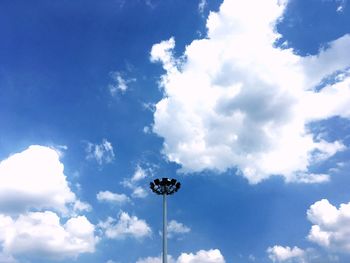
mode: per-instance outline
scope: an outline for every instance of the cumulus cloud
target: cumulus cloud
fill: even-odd
[[[177,260],[177,263],[225,263],[224,257],[222,255],[219,249],[212,249],[207,251],[205,250],[201,250],[199,251],[195,254],[191,253],[187,254],[188,253],[182,253]]]
[[[99,223],[99,227],[103,230],[107,238],[114,239],[123,239],[127,237],[133,237],[138,239],[150,236],[151,232],[151,229],[145,221],[135,216],[131,216],[125,212],[121,212],[119,216],[118,220],[111,217],[108,217],[106,221]]]
[[[75,257],[81,253],[94,252],[96,242],[98,241],[94,234],[94,226],[87,220],[85,216],[80,216],[68,219],[65,224],[61,225],[59,216],[55,212],[46,211],[44,212],[32,212],[25,214],[21,214],[16,220],[8,216],[0,215],[0,238],[5,252],[14,255],[19,255],[24,254],[28,256],[57,258],[68,257]]]
[[[284,247],[279,245],[267,248],[268,257],[274,262],[294,262],[298,263],[315,262],[335,262],[339,261],[339,253],[349,254],[350,248],[350,203],[340,204],[339,208],[333,205],[326,199],[323,199],[312,204],[307,212],[307,219],[313,224],[307,237],[308,240],[317,244],[323,249],[321,250],[309,249],[302,249],[295,246],[292,248],[288,246]]]
[[[309,210],[307,212],[307,217],[313,224],[309,233],[308,238],[310,241],[314,242],[323,247],[332,251],[340,252],[349,253],[350,249],[350,202],[346,204],[341,204],[339,208],[336,207],[329,203],[328,199],[323,199],[310,206]]]
[[[269,259],[273,262],[282,263],[321,263],[340,262],[344,262],[339,259],[346,259],[336,254],[321,250],[312,248],[307,248],[303,249],[296,246],[293,247],[276,245],[268,248],[267,251]]]
[[[346,148],[341,141],[328,141],[314,133],[309,128],[311,123],[337,116],[348,119],[350,115],[350,78],[347,70],[350,65],[350,35],[346,35],[331,42],[317,54],[303,57],[295,53],[293,49],[287,49],[274,45],[281,36],[276,30],[276,24],[283,19],[283,15],[288,1],[270,0],[224,0],[218,12],[211,12],[207,20],[207,38],[195,40],[187,46],[184,53],[180,58],[176,58],[173,53],[175,42],[174,38],[155,44],[151,51],[151,62],[162,62],[165,73],[161,78],[160,85],[165,95],[155,106],[153,131],[164,138],[163,152],[169,160],[181,165],[181,171],[187,173],[198,172],[208,169],[223,172],[231,168],[235,168],[252,183],[257,183],[273,175],[282,175],[287,182],[319,183],[329,181],[328,175],[311,173],[309,167],[331,157]]]
[[[130,201],[129,197],[124,194],[121,194],[113,193],[109,191],[100,191],[96,196],[97,200],[99,201],[103,201],[112,203],[117,204],[122,204]]]
[[[111,163],[114,159],[115,155],[112,144],[106,139],[103,139],[101,144],[94,144],[90,142],[87,143],[87,146],[85,150],[87,154],[86,158],[91,160],[92,159],[96,160],[100,165],[107,163]]]
[[[136,263],[162,263],[162,259],[159,255],[159,257],[152,257],[142,258],[137,260]],[[173,258],[173,257],[168,255],[167,260],[168,263],[176,263],[176,262]]]
[[[23,151],[12,155],[6,159],[0,162],[0,210],[7,212],[16,212],[25,211],[32,208],[38,209],[49,208],[55,209],[61,212],[67,212],[67,205],[76,202],[76,197],[69,187],[66,176],[64,174],[64,166],[60,161],[58,152],[54,149],[37,145],[33,145]]]
[[[0,162],[0,243],[1,247],[0,262],[17,262],[13,256],[22,255],[28,257],[57,258],[76,257],[82,253],[90,253],[94,251],[98,238],[94,236],[94,227],[85,216],[78,216],[78,212],[92,210],[90,205],[77,199],[75,194],[71,190],[64,174],[64,166],[60,159],[60,152],[49,147],[34,145],[19,153],[14,154]]]
[[[219,249],[211,249],[209,250],[201,250],[194,254],[192,253],[182,253],[176,260],[170,256],[168,256],[168,262],[171,263],[225,263],[224,257],[222,255]],[[140,259],[135,263],[161,263],[161,257],[147,257],[149,258]]]
[[[306,253],[304,250],[297,247],[296,246],[292,248],[287,246],[285,247],[277,245],[276,246],[270,247],[267,250],[269,258],[274,262],[291,262],[289,263],[295,262],[302,263],[306,263],[305,259]]]
[[[167,233],[168,231],[168,237],[170,238],[175,235],[184,234],[189,232],[192,230],[187,226],[186,226],[182,223],[178,222],[175,220],[171,220],[168,224]]]

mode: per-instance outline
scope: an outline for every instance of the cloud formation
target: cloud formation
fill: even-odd
[[[130,198],[124,194],[112,193],[114,192],[106,191],[100,191],[96,196],[96,197],[98,201],[102,201],[109,202],[115,204],[123,204],[130,201]]]
[[[318,245],[323,249],[314,249],[310,248],[304,249],[295,246],[293,247],[276,245],[267,249],[268,257],[274,262],[307,263],[315,262],[319,263],[324,262],[339,262],[339,258],[343,258],[344,255],[349,254],[350,248],[350,203],[340,204],[339,208],[333,205],[327,200],[327,199],[323,199],[311,205],[307,212],[307,219],[313,224],[307,236],[308,240]]]
[[[161,62],[166,73],[161,77],[160,85],[165,95],[156,105],[153,131],[164,138],[163,152],[169,160],[182,165],[181,171],[187,173],[198,172],[208,169],[223,172],[231,168],[235,168],[252,183],[257,183],[273,175],[281,175],[288,182],[319,183],[329,181],[329,175],[310,173],[310,167],[315,164],[331,157],[346,148],[341,141],[328,141],[309,130],[309,124],[336,116],[349,119],[350,115],[350,79],[348,69],[350,65],[350,35],[345,35],[331,42],[317,54],[303,57],[295,53],[293,49],[285,49],[274,44],[281,37],[276,30],[276,24],[283,19],[283,15],[288,1],[269,0],[265,1],[253,0],[224,0],[218,12],[211,12],[207,20],[207,38],[195,40],[187,46],[183,55],[177,59],[173,54],[175,43],[174,38],[155,44],[151,51],[151,62]]]
[[[94,252],[98,239],[94,234],[95,228],[86,217],[77,215],[79,212],[92,209],[90,205],[79,200],[71,190],[64,172],[64,166],[60,159],[60,152],[49,147],[33,145],[19,153],[14,154],[0,162],[0,242],[2,250],[0,257],[0,262],[17,262],[13,256],[22,255],[26,257],[49,258],[57,258],[76,257],[80,254]]]
[[[81,253],[94,252],[96,243],[99,241],[94,235],[94,226],[89,222],[85,216],[81,216],[70,218],[65,224],[61,224],[59,216],[55,212],[46,211],[44,212],[32,212],[25,214],[21,214],[18,218],[14,219],[9,216],[0,215],[0,240],[3,245],[3,249],[5,253],[13,255],[23,255],[35,257],[43,257],[61,259],[67,257],[76,257]]]
[[[111,82],[108,86],[108,88],[112,96],[114,96],[119,92],[123,94],[124,93],[129,89],[128,84],[137,80],[135,79],[126,79],[121,72],[117,71],[113,72],[111,72],[110,75],[112,79],[112,84]]]
[[[201,250],[194,254],[192,253],[182,253],[176,260],[170,256],[168,256],[168,262],[171,263],[225,263],[225,260],[219,249],[211,249],[209,250]],[[135,263],[160,263],[162,262],[161,257],[147,257],[149,258],[140,259]]]
[[[144,198],[148,196],[148,194],[144,187],[140,186],[140,182],[152,173],[152,168],[145,169],[143,168],[139,165],[137,165],[135,171],[133,175],[130,179],[127,179],[123,180],[122,184],[123,186],[132,190],[131,196],[134,198]]]
[[[69,204],[74,204],[77,200],[75,195],[68,186],[67,178],[64,174],[64,166],[60,161],[60,157],[59,152],[51,148],[37,145],[33,145],[23,151],[12,155],[6,159],[0,162],[0,210],[7,212],[17,212],[26,211],[33,208],[38,209],[50,208],[62,212],[68,212],[68,208]]]
[[[270,247],[267,250],[269,258],[274,262],[291,262],[289,263],[295,262],[302,263],[306,263],[305,259],[306,253],[304,250],[297,247],[296,246],[292,248],[287,246],[285,247],[277,245],[276,246]]]
[[[90,142],[89,141],[85,150],[87,155],[86,158],[91,160],[92,159],[96,160],[97,161],[99,165],[110,163],[114,160],[115,156],[115,155],[112,144],[106,139],[103,139],[101,144],[94,144]]]
[[[350,202],[346,204],[341,204],[338,208],[329,203],[328,199],[323,199],[311,205],[307,213],[307,217],[313,224],[309,233],[308,239],[329,250],[338,252],[349,253],[350,249]]]
[[[137,182],[147,177],[147,172],[139,165],[137,165],[136,168],[135,172],[131,179],[131,182]]]
[[[100,222],[98,226],[103,230],[106,237],[112,239],[123,239],[127,237],[131,237],[139,239],[149,236],[152,232],[151,229],[145,221],[135,216],[131,216],[125,212],[121,212],[119,216],[118,220],[111,217],[108,217],[106,221]]]
[[[177,260],[177,263],[225,263],[224,257],[222,255],[219,249],[212,249],[210,250],[201,250],[199,251],[195,254],[191,253],[187,254],[188,253],[182,253]]]
[[[185,234],[191,231],[191,229],[187,226],[182,223],[178,222],[175,220],[171,220],[168,224],[167,233],[168,231],[168,237],[170,238],[174,236],[174,235]]]
[[[198,10],[200,14],[203,14],[205,9],[207,5],[207,1],[205,0],[200,0],[198,6]]]

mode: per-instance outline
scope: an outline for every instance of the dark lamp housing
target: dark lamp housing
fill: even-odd
[[[176,192],[180,189],[181,185],[176,179],[162,178],[161,180],[159,179],[155,179],[154,181],[150,183],[150,187],[153,192],[159,195],[170,195]]]

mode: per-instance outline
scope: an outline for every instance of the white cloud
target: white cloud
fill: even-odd
[[[306,263],[305,259],[306,253],[304,250],[297,247],[296,246],[292,248],[287,246],[285,247],[277,245],[276,246],[270,247],[267,250],[269,258],[274,262],[295,262]]]
[[[198,10],[200,14],[204,14],[203,13],[207,5],[207,1],[205,0],[200,0],[198,6]]]
[[[150,112],[154,112],[156,109],[155,104],[150,102],[146,103],[143,103],[142,105],[144,109],[150,111]]]
[[[101,144],[95,144],[88,142],[85,150],[87,154],[86,158],[89,159],[94,159],[101,165],[105,163],[110,163],[114,160],[115,156],[112,144],[106,139],[103,139]]]
[[[124,194],[121,194],[113,193],[109,191],[100,191],[96,196],[98,201],[104,201],[117,204],[122,204],[130,201],[129,197]]]
[[[151,52],[151,62],[156,62],[161,61],[165,70],[169,71],[174,69],[174,66],[176,62],[176,60],[173,56],[172,50],[173,50],[175,46],[175,42],[174,38],[171,38],[167,41],[163,41],[160,43],[153,46]],[[157,104],[156,106],[156,111],[157,109]]]
[[[307,212],[307,217],[313,224],[308,236],[309,240],[316,243],[321,246],[332,251],[340,252],[349,253],[350,249],[350,202],[346,204],[341,204],[339,208],[336,207],[329,203],[328,199],[323,199],[310,206],[309,210]]]
[[[146,134],[150,134],[151,132],[151,128],[148,126],[144,126],[143,128],[143,132]]]
[[[0,253],[0,262],[3,263],[18,263],[18,261],[14,258],[13,257],[13,256],[5,254],[6,253]]]
[[[339,5],[336,10],[338,12],[343,12],[344,8],[344,5]]]
[[[135,262],[138,263],[162,263],[162,259],[159,255],[159,257],[150,257],[139,259]],[[173,258],[172,256],[168,255],[167,260],[168,263],[176,263],[176,262]]]
[[[345,7],[346,7],[347,1],[348,0],[322,0],[325,2],[329,1],[337,3],[336,4],[336,10],[338,13],[342,13],[343,12]]]
[[[137,198],[144,198],[148,196],[148,192],[143,188],[139,186],[133,188],[132,197]]]
[[[126,79],[121,72],[115,71],[116,72],[111,72],[110,75],[112,79],[112,84],[111,82],[108,86],[110,92],[112,96],[114,96],[116,95],[118,91],[122,93],[124,93],[129,89],[128,84],[136,81],[136,79],[130,78],[131,79]]]
[[[61,158],[62,157],[64,156],[64,152],[68,150],[68,146],[64,145],[56,145],[51,148],[54,148]]]
[[[133,237],[138,239],[150,236],[151,232],[151,229],[145,221],[141,219],[139,219],[135,216],[131,216],[125,212],[121,212],[118,221],[114,218],[108,217],[106,221],[99,223],[99,227],[103,230],[106,236],[111,239],[123,239],[127,237]]]
[[[330,180],[330,176],[327,174],[322,174],[304,173],[298,173],[294,178],[293,177],[291,181],[295,181],[295,182],[308,184],[319,183],[324,183],[329,181]]]
[[[189,253],[182,253],[176,260],[170,256],[168,256],[168,262],[171,263],[225,263],[224,257],[222,255],[219,249],[211,249],[209,250],[201,250],[196,253],[197,254]],[[161,257],[147,257],[149,258],[140,259],[135,263],[161,263]]]
[[[20,255],[27,257],[57,258],[76,257],[81,253],[93,252],[98,239],[94,235],[94,225],[89,222],[85,216],[77,216],[78,212],[92,210],[90,205],[77,199],[75,194],[71,190],[64,174],[64,165],[60,161],[60,152],[48,147],[33,145],[27,149],[11,156],[0,162],[0,217],[0,244],[2,251],[0,255],[0,262],[17,262],[13,256]],[[55,212],[59,212],[64,216],[65,223],[61,224],[60,216]],[[33,209],[37,212],[29,212]],[[48,211],[47,208],[55,211]]]
[[[219,249],[212,249],[207,251],[205,250],[201,250],[199,251],[195,254],[189,253],[190,254],[184,253],[182,253],[177,260],[177,263],[225,263],[224,257],[222,255]]]
[[[37,209],[50,208],[63,212],[67,212],[67,205],[77,202],[75,194],[70,189],[64,173],[64,166],[59,159],[59,153],[54,149],[37,145],[33,145],[22,152],[14,154],[6,159],[0,162],[0,210],[14,212],[24,211],[33,208]]]
[[[87,220],[85,216],[80,216],[69,219],[64,225],[60,224],[60,218],[56,213],[48,211],[43,212],[32,212],[25,214],[21,214],[18,218],[14,219],[9,216],[0,215],[0,239],[5,253],[11,255],[22,255],[38,257],[56,258],[75,257],[81,253],[94,252],[95,246],[98,240],[94,235],[94,226]]]
[[[147,174],[146,172],[141,166],[137,165],[135,172],[131,179],[132,182],[136,182],[141,180],[145,178],[146,178]]]
[[[152,174],[152,168],[143,169],[140,165],[137,165],[135,171],[133,175],[130,179],[125,179],[122,183],[123,186],[128,188],[132,190],[132,192],[131,196],[135,198],[145,198],[148,194],[148,193],[143,187],[139,185],[140,182]]]
[[[92,209],[91,205],[85,202],[83,202],[79,200],[78,200],[74,203],[73,210],[77,212],[81,212],[85,211],[90,212]]]
[[[174,37],[153,46],[151,52],[151,62],[161,62],[166,72],[161,79],[160,84],[164,91],[164,98],[156,104],[153,131],[164,138],[163,151],[170,161],[176,162],[182,166],[181,172],[198,172],[208,169],[223,172],[230,168],[236,168],[252,183],[257,183],[273,175],[282,175],[287,182],[295,182],[316,183],[329,181],[328,175],[310,173],[309,168],[314,164],[322,161],[345,149],[341,141],[327,141],[314,135],[308,127],[309,123],[337,116],[348,119],[350,115],[350,76],[338,79],[336,74],[342,74],[350,64],[350,34],[330,42],[327,49],[321,49],[318,54],[302,57],[294,53],[293,49],[284,49],[274,46],[275,41],[281,36],[276,32],[276,25],[283,17],[287,1],[271,0],[225,0],[217,12],[211,12],[207,21],[208,34],[206,38],[195,40],[187,46],[184,55],[179,59],[175,58],[172,51],[175,46]],[[325,78],[335,73],[336,84],[331,85],[323,81],[323,88],[317,92],[314,87]]]
[[[186,226],[182,223],[178,222],[175,220],[171,220],[168,224],[167,233],[168,231],[168,237],[170,238],[175,235],[178,234],[184,234],[190,232],[191,230],[190,228]]]
[[[293,247],[276,245],[267,249],[268,257],[274,262],[305,263],[318,262],[316,263],[327,262],[339,262],[339,259],[343,258],[344,254],[349,254],[350,248],[350,202],[345,204],[340,204],[339,208],[333,205],[326,199],[323,199],[312,204],[307,212],[307,219],[313,224],[307,237],[308,240],[317,244],[322,248],[322,250],[318,249],[317,250],[310,248],[304,249],[297,247]]]

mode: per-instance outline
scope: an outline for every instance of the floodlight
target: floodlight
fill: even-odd
[[[152,182],[150,183],[150,187],[152,191],[158,195],[163,195],[163,263],[167,263],[167,209],[166,196],[172,194],[176,192],[180,189],[181,184],[175,179],[164,178],[160,179],[156,179]]]

